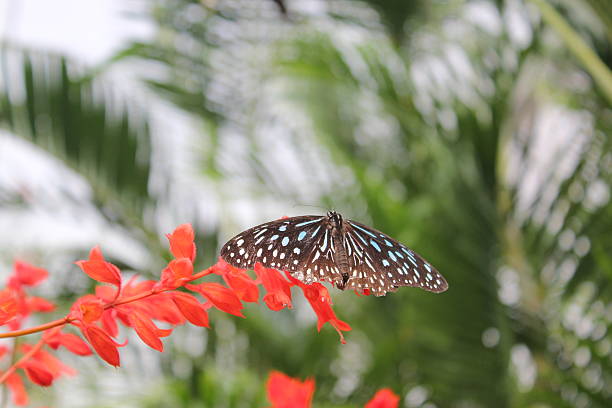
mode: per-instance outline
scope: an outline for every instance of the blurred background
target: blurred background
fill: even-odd
[[[609,407],[612,400],[612,203],[610,199],[612,109],[612,5],[606,0],[0,0],[0,279],[10,274],[15,257],[49,269],[51,277],[37,292],[58,301],[60,317],[74,299],[92,289],[92,282],[72,264],[99,243],[107,257],[127,272],[155,278],[169,256],[163,235],[185,221],[196,227],[199,269],[213,264],[224,240],[251,226],[286,215],[321,214],[330,209],[380,229],[421,253],[446,276],[451,288],[440,296],[409,288],[379,299],[332,290],[336,313],[353,327],[344,346],[328,325],[317,334],[315,315],[297,292],[294,310],[275,313],[249,303],[243,320],[212,311],[210,331],[186,325],[165,340],[166,350],[162,355],[135,340],[122,350],[122,368],[114,370],[96,358],[77,358],[60,353],[62,359],[79,370],[78,376],[61,380],[50,389],[31,387],[33,406],[80,407],[266,407],[264,383],[270,369],[316,380],[315,407],[360,406],[380,387],[390,387],[401,396],[402,407]]]

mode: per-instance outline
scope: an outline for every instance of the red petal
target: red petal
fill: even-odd
[[[15,405],[19,406],[28,405],[28,396],[25,389],[23,382],[21,378],[18,374],[14,373],[6,378],[6,383],[11,392],[12,396],[12,400]]]
[[[43,336],[45,339],[45,341],[51,348],[56,349],[61,345],[73,353],[82,356],[92,355],[92,351],[85,341],[75,334],[58,332],[51,336],[48,335],[49,331],[47,331]]]
[[[182,224],[176,228],[172,234],[166,234],[170,244],[170,249],[175,258],[188,258],[193,262],[196,255],[196,247],[194,243],[194,232],[192,226],[189,224]]]
[[[15,318],[18,312],[18,302],[16,297],[13,291],[5,289],[0,292],[0,325],[3,325],[14,318]]]
[[[101,329],[95,326],[85,326],[82,330],[88,341],[101,358],[111,365],[118,367],[120,364],[120,357],[117,348],[120,345],[113,340],[108,334]]]
[[[54,376],[52,374],[41,362],[34,360],[30,359],[23,363],[21,366],[25,371],[28,378],[33,382],[39,385],[44,386],[50,386],[54,380]]]
[[[33,296],[26,299],[27,308],[33,312],[49,312],[55,310],[55,305],[51,302],[45,299],[40,297],[35,297]]]
[[[92,295],[85,295],[77,300],[71,308],[71,314],[73,314],[75,318],[79,319],[85,323],[89,324],[99,320],[102,316],[104,309],[102,301],[96,297]]]
[[[104,330],[113,337],[117,337],[119,332],[118,327],[116,320],[117,313],[116,310],[110,309],[106,309],[102,315],[101,323]]]
[[[243,306],[240,300],[233,291],[217,283],[204,283],[199,285],[188,285],[187,288],[199,292],[217,308],[227,313],[241,317],[245,317],[241,312]]]
[[[352,329],[347,323],[338,319],[331,307],[331,299],[328,291],[326,287],[319,283],[315,283],[307,285],[298,280],[293,278],[289,275],[287,275],[290,280],[300,287],[303,291],[304,295],[312,307],[318,318],[318,330],[320,330],[323,325],[328,322],[334,327],[340,336],[341,342],[345,343],[344,337],[341,331],[348,331]]]
[[[370,401],[366,404],[364,408],[398,408],[400,398],[393,391],[388,388],[384,388],[379,390]]]
[[[163,344],[159,338],[169,335],[171,331],[159,329],[153,322],[152,320],[143,314],[138,312],[134,312],[129,315],[130,323],[144,343],[161,352],[163,351]]]
[[[192,295],[182,292],[174,292],[172,295],[172,299],[185,318],[194,325],[205,327],[209,327],[209,321],[207,312],[203,305]]]
[[[258,287],[254,280],[249,277],[247,273],[241,270],[236,270],[225,273],[223,277],[228,286],[230,286],[237,296],[245,302],[257,302],[259,298],[259,292]]]
[[[297,379],[292,378],[278,371],[272,371],[267,382],[267,392],[269,400],[272,402],[272,408],[306,408],[311,406],[312,397],[315,389],[315,383],[313,379],[308,379],[302,382]]]
[[[22,285],[31,286],[37,285],[48,277],[48,272],[44,269],[35,267],[27,263],[17,260],[14,264],[14,273],[18,280]]]
[[[285,307],[291,308],[291,284],[275,269],[263,267],[260,263],[255,263],[254,270],[267,292],[263,299],[266,304],[271,310],[278,311]]]
[[[119,269],[111,263],[105,261],[102,255],[100,248],[96,246],[91,250],[88,261],[79,261],[75,263],[89,276],[96,281],[108,283],[118,286],[121,286],[121,275]]]

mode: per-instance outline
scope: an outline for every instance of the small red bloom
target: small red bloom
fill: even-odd
[[[284,278],[280,272],[275,269],[265,267],[259,263],[255,263],[254,270],[267,292],[263,299],[267,306],[274,311],[278,311],[286,307],[291,308],[291,284]]]
[[[17,373],[12,373],[6,380],[7,386],[11,392],[12,396],[12,400],[15,405],[19,406],[23,406],[28,404],[28,396],[25,389],[23,382],[21,378]]]
[[[316,314],[318,318],[318,324],[317,328],[320,332],[321,327],[328,321],[336,330],[340,336],[342,344],[346,343],[342,331],[348,331],[352,329],[347,323],[338,319],[331,307],[331,299],[328,291],[326,287],[319,283],[315,283],[307,285],[287,274],[288,278],[302,289],[306,298]]]
[[[80,321],[86,324],[90,324],[96,322],[101,318],[104,311],[104,302],[99,298],[91,294],[83,296],[73,303],[69,317]]]
[[[204,306],[193,296],[187,293],[177,291],[171,294],[173,301],[185,318],[194,325],[205,327],[209,327],[209,322],[208,315]]]
[[[273,403],[271,408],[306,408],[310,407],[315,388],[315,384],[314,379],[310,378],[302,382],[300,380],[292,378],[278,371],[272,371],[269,376],[266,388],[269,400]]]
[[[179,258],[173,260],[169,263],[168,267],[163,270],[159,284],[162,288],[169,289],[174,289],[181,286],[190,279],[193,273],[193,265],[189,258]]]
[[[100,357],[108,363],[116,367],[120,366],[120,357],[117,348],[123,346],[114,341],[108,334],[101,329],[95,326],[90,325],[82,327],[83,334],[84,334],[88,341]]]
[[[75,334],[58,332],[54,333],[48,331],[43,334],[46,344],[50,347],[56,350],[61,346],[63,346],[71,352],[78,355],[83,356],[91,355],[92,351],[85,341]]]
[[[21,285],[30,286],[34,286],[40,283],[48,277],[48,272],[44,269],[35,267],[25,262],[17,260],[14,264],[14,277]]]
[[[100,249],[97,245],[90,252],[88,260],[77,261],[76,264],[89,276],[96,281],[109,283],[119,287],[121,286],[121,275],[119,269],[111,263],[105,261]]]
[[[176,228],[172,234],[166,234],[170,244],[170,249],[175,258],[188,258],[193,262],[196,255],[196,247],[194,243],[194,232],[192,226],[189,224],[182,224]]]
[[[143,342],[152,348],[161,352],[163,351],[163,344],[160,339],[160,337],[166,337],[171,334],[172,330],[170,329],[160,329],[154,324],[152,320],[142,313],[134,311],[129,314],[129,322]]]
[[[247,274],[245,270],[234,267],[226,262],[221,258],[219,258],[217,264],[211,267],[214,273],[221,275],[226,283],[242,301],[249,302],[258,302],[259,296],[259,290],[256,282]]]
[[[213,305],[224,312],[241,317],[245,317],[241,312],[243,306],[240,300],[233,291],[217,283],[203,283],[198,285],[187,285],[186,287],[201,294]]]
[[[378,391],[370,401],[366,404],[364,408],[398,408],[400,398],[393,391],[388,388],[383,388]]]

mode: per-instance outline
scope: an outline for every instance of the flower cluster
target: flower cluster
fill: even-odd
[[[198,326],[209,327],[208,309],[215,308],[226,313],[242,317],[243,302],[259,302],[261,284],[265,292],[262,300],[273,311],[292,307],[291,287],[296,286],[301,289],[318,317],[318,329],[328,322],[336,329],[344,343],[343,331],[350,330],[350,326],[337,318],[331,307],[331,299],[326,288],[320,284],[306,285],[288,275],[284,276],[281,272],[256,264],[254,269],[256,278],[252,278],[246,270],[233,267],[220,259],[214,266],[195,273],[193,264],[196,254],[193,228],[186,223],[167,236],[173,258],[162,271],[158,280],[145,280],[134,277],[125,282],[120,270],[105,259],[100,248],[96,247],[90,251],[88,259],[75,262],[87,276],[102,284],[95,287],[95,294],[88,294],[76,300],[65,317],[28,329],[21,329],[23,321],[32,313],[53,311],[54,306],[50,301],[27,294],[26,289],[37,285],[48,277],[47,271],[20,261],[15,262],[14,270],[5,289],[0,291],[0,325],[6,325],[12,331],[0,334],[0,338],[11,338],[41,332],[42,336],[36,344],[21,343],[11,348],[0,344],[0,359],[7,355],[15,363],[0,374],[0,384],[5,383],[11,391],[14,405],[26,405],[28,399],[21,374],[37,385],[49,386],[61,375],[73,375],[77,372],[52,355],[52,351],[62,347],[79,356],[86,356],[95,353],[112,366],[120,366],[119,348],[128,343],[118,341],[121,326],[132,329],[145,344],[158,351],[163,351],[163,343],[161,339],[170,335],[173,327],[188,322]],[[213,282],[192,283],[212,273],[221,276],[226,285]],[[77,328],[81,335],[66,331],[71,326]]]
[[[309,408],[315,391],[315,383],[314,379],[310,378],[302,382],[298,379],[292,378],[278,371],[274,371],[270,373],[267,383],[267,394],[268,398],[272,404],[271,408]],[[399,404],[399,397],[386,387],[378,391],[370,401],[366,404],[364,408],[397,408]]]

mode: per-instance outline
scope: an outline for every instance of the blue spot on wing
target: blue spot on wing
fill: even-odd
[[[276,234],[272,236],[271,239],[273,241],[279,238],[279,235]]]
[[[370,244],[379,252],[381,252],[381,248],[380,247],[374,240],[370,240]]]
[[[382,262],[383,266],[388,266],[390,265],[388,261],[385,259],[383,259]]]
[[[393,244],[389,241],[386,239],[384,239],[386,245],[390,247],[393,247]]]
[[[284,237],[282,240],[281,244],[284,246],[285,246],[289,243],[289,239],[288,237]]]
[[[305,231],[301,231],[298,236],[298,241],[299,241],[303,240],[307,233]]]
[[[312,234],[311,237],[315,237],[319,231],[321,227],[320,225],[319,228],[318,226]]]
[[[287,227],[287,225],[283,225],[277,229],[280,231],[284,231],[282,232],[286,231]]]
[[[388,254],[389,256],[394,262],[398,260],[397,259],[393,253],[392,251],[388,251]]]

